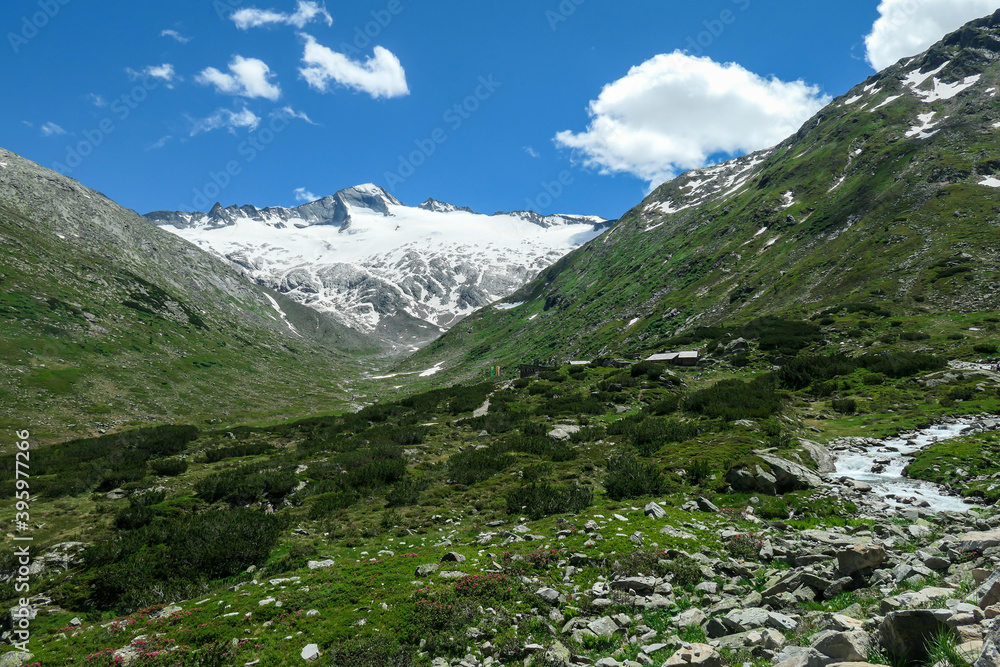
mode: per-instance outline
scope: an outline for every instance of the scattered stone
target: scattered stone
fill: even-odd
[[[656,519],[664,518],[667,514],[664,508],[655,502],[650,502],[645,506],[644,511],[647,516]]]
[[[886,552],[884,548],[871,544],[862,544],[837,552],[838,570],[842,576],[846,576],[872,569],[882,564],[886,558]]]
[[[663,663],[663,667],[681,667],[687,665],[693,665],[699,667],[722,667],[723,663],[720,654],[712,647],[706,644],[694,643],[689,646],[679,650]]]
[[[301,651],[301,659],[308,661],[314,661],[318,660],[321,654],[317,644],[307,644]]]
[[[415,573],[416,577],[420,578],[424,578],[431,575],[436,572],[440,569],[440,565],[434,563],[429,564],[425,564],[417,566]]]
[[[460,553],[454,552],[448,552],[441,557],[441,562],[450,562],[463,563],[466,561],[466,557]]]

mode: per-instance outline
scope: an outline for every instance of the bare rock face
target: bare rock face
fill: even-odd
[[[886,615],[879,627],[882,647],[893,656],[905,657],[909,660],[923,661],[927,658],[926,645],[928,640],[934,638],[942,630],[949,630],[948,626],[937,617],[933,610],[918,609],[892,612]]]
[[[884,548],[870,544],[857,545],[845,550],[838,551],[837,556],[839,573],[844,576],[850,576],[879,566],[886,560],[886,552]]]

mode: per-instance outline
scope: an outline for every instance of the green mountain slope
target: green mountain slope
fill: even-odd
[[[0,428],[29,429],[41,436],[101,430],[126,422],[188,420],[202,416],[248,418],[330,407],[342,401],[345,360],[374,347],[372,342],[323,316],[255,286],[225,264],[76,182],[0,149],[0,314],[3,330],[0,351]]]
[[[622,218],[614,230],[563,259],[506,301],[519,306],[507,310],[483,309],[413,359],[414,369],[439,362],[509,363],[553,356],[565,359],[654,350],[675,334],[695,327],[771,314],[805,317],[829,307],[861,302],[878,304],[898,314],[992,310],[1000,304],[1000,258],[994,248],[1000,215],[1000,116],[995,97],[1000,86],[1000,11],[992,17],[974,21],[915,58],[901,61],[836,99],[792,137],[776,147],[717,166],[690,172],[660,187]]]

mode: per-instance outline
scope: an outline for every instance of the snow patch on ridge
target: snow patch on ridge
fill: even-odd
[[[986,177],[981,181],[980,181],[979,185],[994,188],[1000,188],[1000,179],[990,176],[991,177]]]

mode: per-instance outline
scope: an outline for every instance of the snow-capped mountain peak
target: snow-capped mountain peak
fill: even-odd
[[[148,220],[240,266],[249,279],[276,289],[303,304],[328,313],[355,329],[378,334],[383,338],[413,348],[428,342],[475,310],[506,297],[571,250],[600,235],[611,223],[594,216],[545,216],[528,211],[490,216],[432,199],[417,207],[408,207],[376,184],[363,184],[294,208],[215,205],[209,213],[157,212],[146,215]]]

